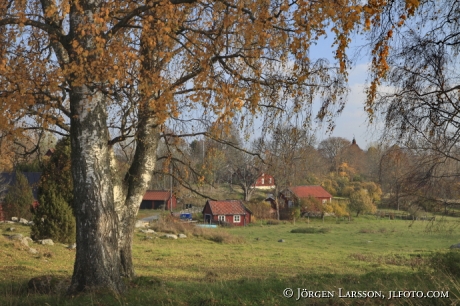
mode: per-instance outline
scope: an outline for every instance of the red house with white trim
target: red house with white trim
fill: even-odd
[[[157,209],[172,210],[176,208],[177,204],[177,199],[173,193],[171,197],[171,191],[161,190],[148,190],[145,194],[140,205],[140,209]]]
[[[224,200],[218,201],[208,200],[206,203],[202,213],[203,213],[204,221],[206,223],[216,223],[225,222],[237,226],[245,226],[251,222],[251,218],[252,212],[247,208],[243,204],[240,200]]]
[[[253,187],[259,189],[271,189],[275,188],[275,182],[274,177],[268,174],[264,173],[262,173],[258,178]]]

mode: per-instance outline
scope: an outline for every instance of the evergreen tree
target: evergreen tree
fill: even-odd
[[[49,238],[64,243],[70,243],[75,241],[75,230],[76,232],[75,219],[70,206],[59,193],[56,184],[47,184],[47,188],[42,190],[39,199],[40,205],[37,207],[34,219],[34,224],[31,230],[31,236],[33,240],[41,239],[45,239]]]
[[[34,201],[34,199],[31,187],[29,185],[27,178],[21,172],[17,171],[15,175],[16,178],[14,183],[9,187],[8,192],[4,199],[3,210],[6,218],[9,219],[12,217],[17,217],[21,218],[30,219],[32,216],[31,208]]]
[[[45,164],[39,187],[39,205],[35,211],[34,222],[31,231],[31,237],[34,239],[44,239],[48,238],[65,243],[70,243],[75,241],[75,234],[76,230],[75,219],[72,210],[73,197],[72,192],[72,181],[70,169],[70,147],[68,139],[63,139],[58,142],[55,152]]]

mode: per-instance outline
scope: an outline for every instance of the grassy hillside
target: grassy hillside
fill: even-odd
[[[155,229],[167,232],[185,233],[188,237],[184,239],[172,240],[161,238],[161,234],[136,233],[134,251],[135,266],[139,277],[129,284],[129,290],[122,298],[99,292],[73,297],[65,297],[62,288],[49,295],[27,292],[27,282],[31,277],[49,274],[68,281],[71,275],[75,251],[58,244],[51,246],[30,245],[40,252],[36,255],[30,254],[27,248],[6,238],[6,228],[12,225],[0,224],[0,251],[0,305],[250,305],[303,305],[307,304],[352,305],[449,305],[456,302],[459,296],[458,275],[445,274],[444,267],[452,271],[460,261],[460,253],[448,250],[449,246],[459,242],[458,219],[438,220],[434,223],[381,219],[373,217],[359,217],[350,222],[337,222],[333,219],[302,221],[295,224],[282,222],[278,225],[254,224],[245,228],[211,229],[204,230],[178,223],[166,223],[153,225]],[[404,298],[388,299],[389,292],[399,290],[431,291],[436,290],[449,291],[449,298]],[[363,299],[338,297],[340,287],[342,296],[351,291],[379,291],[385,298]],[[334,292],[334,297],[324,298],[301,298],[296,301],[299,289]],[[294,297],[289,299],[282,296],[286,287],[294,289]],[[17,232],[28,233],[28,227],[16,225]],[[432,256],[440,258],[434,266]]]

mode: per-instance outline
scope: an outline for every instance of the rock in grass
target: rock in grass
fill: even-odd
[[[52,239],[44,239],[42,240],[38,240],[38,243],[45,245],[54,245],[54,243]]]
[[[450,249],[460,248],[460,243],[452,245],[451,244]]]
[[[280,240],[277,241],[280,242],[282,243],[286,241],[284,239],[280,239]]]
[[[10,240],[20,241],[24,239],[22,238],[24,238],[22,234],[15,234],[7,236]]]
[[[29,252],[32,254],[38,254],[38,251],[34,248],[29,248]]]
[[[170,239],[178,239],[178,236],[173,234],[165,234],[163,237]]]
[[[146,227],[150,224],[149,223],[141,220],[137,220],[139,221],[136,221],[135,226],[135,228],[141,228]]]
[[[186,235],[181,233],[181,234],[178,235],[178,238],[187,238],[187,236]]]
[[[140,230],[142,233],[151,234],[155,233],[155,231],[151,229],[146,229],[144,230]]]

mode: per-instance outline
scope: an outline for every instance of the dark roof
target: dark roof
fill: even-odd
[[[38,186],[41,175],[41,172],[23,172],[21,173],[25,176],[28,181],[29,185],[32,189],[33,195],[35,200],[39,199],[38,198]],[[7,172],[4,172],[0,173],[0,184],[2,184],[10,186],[14,184],[16,180],[16,172],[9,173]]]
[[[327,192],[322,186],[317,185],[313,185],[311,186],[300,186],[290,187],[289,190],[293,192],[298,198],[306,198],[312,196],[310,197],[321,198],[332,198],[332,195]]]
[[[143,200],[161,200],[166,201],[170,199],[170,191],[160,190],[147,190],[143,198]],[[174,193],[173,196],[174,198]]]
[[[247,213],[251,213],[243,204],[241,201],[237,200],[224,200],[216,201],[208,200],[207,203],[210,207],[211,211],[213,215],[243,215]]]

